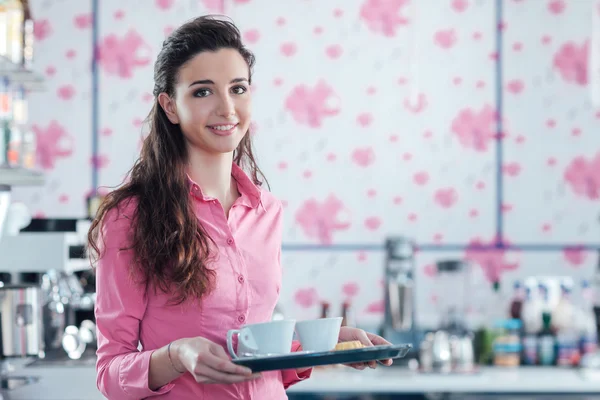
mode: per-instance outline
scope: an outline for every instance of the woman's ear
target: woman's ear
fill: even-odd
[[[179,119],[177,113],[175,102],[168,94],[163,92],[159,94],[158,98],[158,102],[164,111],[171,123],[175,124],[179,124]]]

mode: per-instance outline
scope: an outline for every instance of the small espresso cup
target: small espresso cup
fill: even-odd
[[[278,354],[287,354],[291,352],[295,324],[295,320],[279,320],[269,322],[245,325],[240,329],[229,330],[227,334],[227,347],[231,357],[235,359],[242,357],[271,355]],[[233,347],[233,338],[237,335],[238,339],[237,353]]]
[[[341,325],[343,318],[341,317],[336,317],[332,318],[324,318],[301,321],[296,322],[295,330],[302,347],[302,350],[306,351],[321,352],[333,350],[338,342]]]

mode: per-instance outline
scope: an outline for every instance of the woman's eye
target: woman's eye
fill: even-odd
[[[237,86],[232,89],[232,90],[234,93],[239,95],[243,94],[247,92],[247,89],[243,86]]]
[[[200,89],[195,92],[194,91],[194,96],[197,97],[205,97],[209,95],[211,93],[209,89]]]

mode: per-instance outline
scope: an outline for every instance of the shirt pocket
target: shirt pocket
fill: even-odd
[[[279,261],[277,251],[268,251],[260,255],[256,255],[255,252],[244,252],[244,259],[247,269],[247,277],[250,293],[250,301],[253,306],[265,306],[269,309],[273,309],[277,303],[282,282],[282,273]]]

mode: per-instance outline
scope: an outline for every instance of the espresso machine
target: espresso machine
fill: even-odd
[[[42,337],[43,333],[43,327],[41,315],[41,296],[40,289],[34,285],[22,284],[11,284],[3,275],[0,280],[0,399],[5,399],[5,390],[9,390],[33,383],[38,380],[36,376],[24,375],[16,376],[13,372],[17,364],[23,364],[32,358],[44,357],[44,353]],[[0,243],[6,230],[5,223],[9,211],[11,196],[11,187],[16,185],[25,186],[32,186],[41,185],[44,181],[43,176],[38,173],[21,169],[0,166]],[[0,258],[4,264],[12,264],[12,259],[5,254],[0,254]]]
[[[411,350],[401,362],[396,364],[403,364],[412,359],[417,358],[419,347],[423,334],[418,328],[415,321],[416,312],[415,279],[416,266],[415,259],[415,244],[411,239],[404,237],[391,237],[386,239],[385,248],[386,255],[384,272],[385,284],[385,315],[381,331],[381,335],[394,344],[409,343],[413,345]]]

